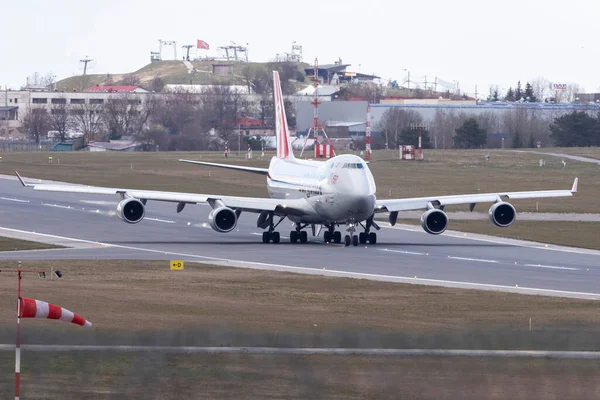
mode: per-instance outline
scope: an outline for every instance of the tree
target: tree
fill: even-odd
[[[67,137],[67,134],[70,129],[72,125],[72,117],[70,114],[70,108],[65,96],[53,99],[53,104],[51,105],[50,114],[48,117],[49,128],[53,130],[58,132],[60,141],[65,141]]]
[[[536,97],[534,92],[533,87],[529,82],[527,82],[525,88],[525,90],[524,95],[526,100],[530,102],[535,102],[537,101],[537,97]]]
[[[155,76],[151,82],[150,83],[150,90],[157,93],[162,91],[165,87],[165,83],[161,76]]]
[[[454,137],[454,147],[460,149],[481,148],[487,143],[487,134],[486,130],[480,128],[475,118],[470,118],[463,122],[463,125],[455,130],[456,134]]]
[[[428,149],[432,147],[431,142],[429,130],[416,128],[415,126],[407,126],[402,129],[400,133],[400,140],[401,144],[406,145],[412,145],[418,148],[419,136],[419,132],[421,129],[421,144],[422,148]]]
[[[538,77],[532,80],[532,86],[535,98],[539,101],[544,101],[548,95],[550,90],[550,86],[551,82],[547,78],[543,77]]]
[[[506,95],[505,96],[504,101],[513,102],[515,101],[515,93],[512,88],[511,86],[508,90]]]
[[[102,105],[100,104],[85,102],[87,103],[71,106],[71,113],[73,120],[73,127],[84,135],[84,144],[91,140],[95,140],[95,136],[101,132],[103,128],[102,119]]]
[[[133,74],[128,74],[123,77],[122,82],[123,85],[138,86],[140,83],[140,79],[137,75]]]
[[[528,147],[531,148],[535,148],[536,146],[535,139],[533,135],[534,134],[530,134],[529,136]]]
[[[122,94],[114,95],[108,98],[105,103],[102,111],[103,119],[108,131],[109,140],[115,140],[119,139],[123,136],[131,136],[139,135],[154,110],[154,104],[151,97],[148,97],[144,103],[142,101],[140,97],[126,93],[128,94]]]
[[[551,137],[557,146],[571,147],[574,146],[600,146],[600,116],[595,118],[584,112],[580,111],[578,111],[555,118],[554,123],[550,125]]]
[[[499,101],[499,94],[498,90],[494,90],[492,96],[492,100],[495,101]]]
[[[23,128],[30,139],[34,140],[36,144],[39,144],[41,138],[46,137],[49,129],[49,122],[47,110],[44,108],[29,108],[23,120]]]
[[[378,125],[378,129],[385,134],[386,140],[387,148],[396,148],[399,144],[399,135],[403,128],[410,126],[413,124],[418,124],[422,122],[422,118],[420,114],[413,110],[405,110],[400,108],[392,107],[385,111]]]
[[[519,132],[516,132],[513,137],[513,139],[511,145],[512,148],[519,148],[523,147],[523,142],[521,136]]]
[[[518,81],[516,90],[515,91],[515,101],[520,101],[523,97],[523,92],[521,87],[521,83],[522,82]]]

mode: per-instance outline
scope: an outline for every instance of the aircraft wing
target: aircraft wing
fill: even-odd
[[[80,185],[40,184],[26,183],[20,175],[16,172],[17,177],[23,186],[30,187],[34,190],[40,191],[105,195],[119,195],[123,197],[129,196],[144,201],[160,201],[187,204],[208,204],[212,206],[215,202],[220,201],[227,207],[234,209],[251,212],[272,211],[279,215],[301,215],[307,212],[311,206],[307,203],[305,199],[280,199],[247,197],[227,196],[174,192],[170,192],[117,188],[112,188]]]
[[[555,190],[535,191],[507,192],[480,194],[452,195],[432,197],[378,200],[376,204],[375,212],[393,212],[415,210],[425,210],[433,206],[443,207],[448,205],[471,204],[471,211],[477,203],[493,203],[505,199],[517,199],[567,197],[571,196],[577,192],[578,178],[575,178],[571,190]]]
[[[268,169],[266,168],[251,167],[245,166],[225,164],[198,161],[179,159],[180,162],[209,166],[220,168],[230,169],[256,173],[265,175],[268,174]]]

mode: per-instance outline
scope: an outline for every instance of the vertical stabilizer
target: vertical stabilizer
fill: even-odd
[[[286,159],[294,159],[292,147],[290,143],[288,126],[285,111],[284,103],[279,75],[278,71],[273,71],[273,86],[275,118],[275,130],[276,138],[277,158]]]

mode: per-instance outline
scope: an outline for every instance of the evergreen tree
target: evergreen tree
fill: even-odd
[[[532,134],[530,134],[528,143],[528,147],[531,148],[535,148],[536,146],[535,140]]]
[[[506,101],[510,102],[514,102],[515,100],[515,93],[512,88],[513,87],[510,87],[504,99]]]
[[[408,145],[412,145],[418,148],[418,144],[419,128],[406,127],[401,130],[399,139],[401,144]],[[421,129],[421,147],[427,149],[432,148],[430,136],[429,131],[425,129]]]
[[[518,133],[520,132],[516,132],[514,136],[513,135],[513,140],[511,146],[513,148],[522,148],[523,146],[523,142],[520,134]]]
[[[470,118],[463,122],[463,125],[455,130],[456,133],[454,137],[454,147],[460,149],[481,148],[487,143],[487,133],[485,129],[480,129],[477,122],[474,118]]]
[[[570,147],[575,146],[600,146],[600,115],[596,118],[592,117],[585,112],[576,112],[570,114],[566,114],[558,118],[555,118],[554,123],[550,125],[551,137],[558,146]]]
[[[529,101],[530,102],[535,102],[537,101],[537,97],[535,96],[534,91],[532,85],[528,82],[527,81],[525,88],[525,94],[524,92],[525,99]]]
[[[499,99],[499,95],[498,90],[494,90],[492,96],[492,100],[494,101],[498,101]]]
[[[523,94],[520,81],[518,81],[517,86],[515,93],[515,101],[519,101],[523,98]]]

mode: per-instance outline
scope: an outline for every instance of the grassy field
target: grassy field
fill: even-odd
[[[600,250],[600,223],[594,222],[536,221],[521,221],[517,219],[514,224],[506,228],[500,228],[495,226],[488,220],[457,220],[450,218],[448,229],[452,230],[482,234],[533,241],[544,243],[550,243],[567,246]],[[420,225],[420,221],[417,220],[403,219],[397,222],[413,225]]]
[[[535,149],[535,151],[544,152],[558,153],[562,153],[572,155],[582,156],[596,159],[600,159],[600,147],[574,147],[570,148],[547,148]]]
[[[507,191],[547,189],[570,189],[576,176],[580,178],[579,192],[574,198],[558,199],[542,199],[537,201],[539,212],[599,212],[600,189],[599,166],[586,163],[570,162],[566,168],[562,167],[561,160],[555,157],[547,157],[545,168],[539,168],[539,155],[498,150],[490,151],[491,161],[487,162],[483,156],[489,152],[484,150],[446,151],[427,150],[425,154],[426,162],[398,161],[396,151],[376,151],[370,166],[376,180],[379,198],[445,194],[482,193],[492,191]],[[79,153],[6,153],[0,166],[0,173],[13,174],[16,169],[24,176],[88,184],[162,190],[186,191],[200,193],[255,196],[267,196],[264,177],[258,175],[179,163],[178,158],[234,163],[252,166],[266,167],[273,153],[268,153],[264,160],[245,160],[242,154],[225,159],[221,153],[162,153]],[[519,211],[536,211],[536,200],[521,200],[513,202]],[[54,156],[54,164],[48,164],[48,155]],[[467,210],[465,207],[452,207],[456,210]]]
[[[63,248],[60,246],[35,242],[4,237],[0,237],[0,251],[14,251],[31,250],[50,249]]]
[[[24,320],[22,326],[23,344],[148,344],[217,346],[354,347],[599,350],[600,315],[597,302],[571,299],[413,285],[209,266],[189,263],[183,271],[169,271],[167,261],[58,261],[54,262],[24,262],[24,268],[61,268],[64,278],[51,282],[27,275],[23,280],[23,296],[46,300],[75,311],[95,323],[89,331],[60,321]],[[598,361],[426,357],[420,358],[333,356],[180,355],[140,353],[23,353],[23,397],[58,398],[66,386],[70,398],[251,398],[483,398],[526,398],[530,396],[548,398],[586,398],[600,389],[595,377],[600,366]],[[16,284],[14,274],[0,273],[0,341],[8,344],[14,340],[14,307]],[[0,351],[0,392],[10,393],[12,386],[13,353]],[[15,267],[14,262],[0,262],[0,269]],[[530,316],[533,329],[529,331]]]

